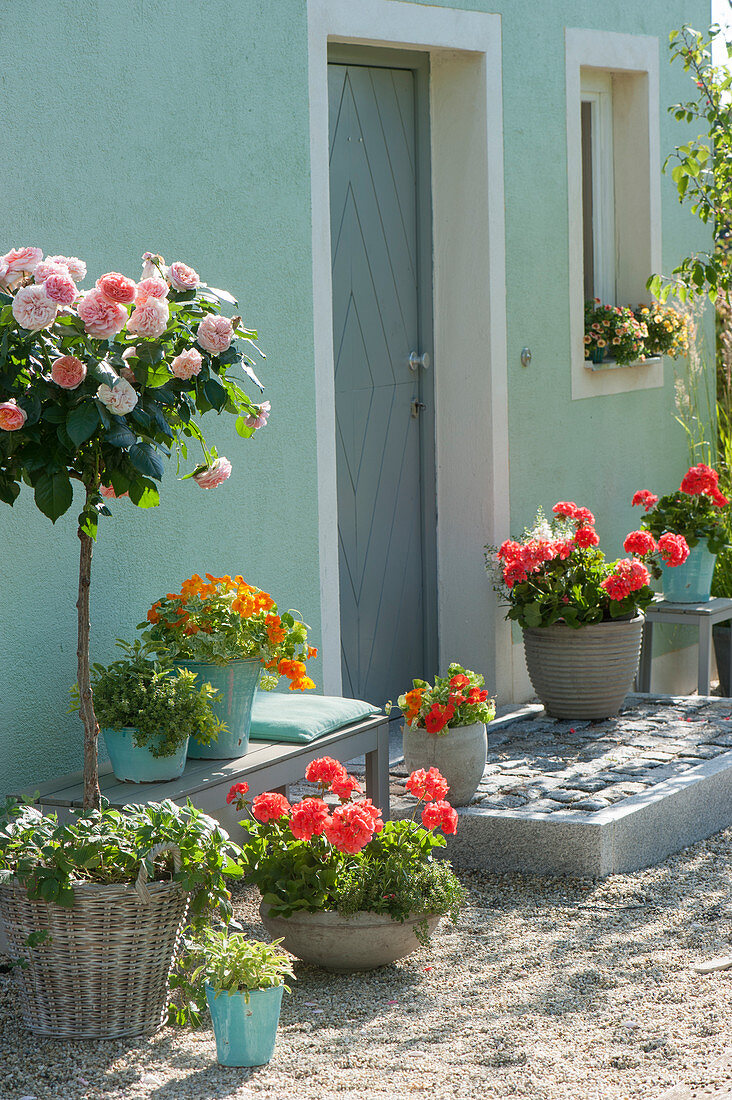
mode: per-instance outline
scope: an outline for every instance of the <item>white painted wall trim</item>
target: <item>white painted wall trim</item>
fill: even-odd
[[[336,471],[328,148],[327,48],[330,41],[430,51],[432,71],[431,94],[438,525],[438,622],[441,666],[449,659],[466,660],[485,673],[489,686],[508,698],[512,681],[510,634],[494,601],[483,565],[482,548],[486,542],[500,542],[509,532],[505,250],[500,16],[389,0],[308,0],[309,70],[314,321],[322,640],[324,691],[335,694],[341,690]]]
[[[595,68],[618,74],[645,76],[645,81],[629,91],[620,83],[614,93],[615,131],[625,115],[632,111],[636,139],[635,148],[627,148],[627,164],[616,161],[616,220],[625,218],[626,232],[648,238],[643,253],[649,270],[630,274],[630,282],[638,302],[649,297],[643,289],[643,280],[661,268],[660,100],[659,95],[659,42],[655,37],[567,28],[565,34],[566,69],[569,244],[568,264],[570,301],[569,306],[572,389],[574,399],[663,386],[663,359],[654,364],[593,372],[584,367],[584,299],[583,276],[581,134],[581,68]],[[646,192],[623,200],[623,187],[645,156],[648,160]],[[628,220],[637,219],[637,226],[629,224]],[[622,275],[619,271],[618,280],[622,289]],[[630,304],[624,301],[613,304]]]

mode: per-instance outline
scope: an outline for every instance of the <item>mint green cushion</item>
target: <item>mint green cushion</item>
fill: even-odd
[[[306,743],[354,723],[361,719],[381,713],[380,708],[365,701],[338,697],[277,693],[258,691],[254,700],[249,740]]]

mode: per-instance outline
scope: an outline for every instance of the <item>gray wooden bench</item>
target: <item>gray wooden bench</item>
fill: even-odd
[[[232,784],[245,780],[249,785],[249,798],[266,790],[281,789],[304,778],[305,770],[310,761],[323,756],[330,756],[345,764],[365,754],[366,772],[366,793],[382,810],[385,821],[389,816],[389,721],[384,714],[362,720],[308,743],[286,743],[266,741],[251,741],[247,751],[242,757],[230,760],[188,760],[181,778],[169,782],[136,784],[116,780],[108,763],[100,767],[100,786],[102,795],[114,808],[169,799],[183,805],[189,798],[196,807],[216,818],[236,838],[236,826],[243,816],[225,801]],[[83,791],[82,772],[55,779],[23,792],[22,797],[36,801],[44,810],[58,812],[60,818],[66,817],[71,809],[81,807]]]

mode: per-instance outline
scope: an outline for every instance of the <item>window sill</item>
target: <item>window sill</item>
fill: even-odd
[[[620,364],[611,359],[605,360],[599,363],[595,363],[590,360],[584,360],[584,368],[594,372],[611,370],[640,368],[659,365],[662,361],[662,356],[650,356],[645,359],[635,361],[629,364]]]

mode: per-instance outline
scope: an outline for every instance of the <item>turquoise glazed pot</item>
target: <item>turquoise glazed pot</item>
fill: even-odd
[[[241,659],[222,664],[188,660],[179,660],[175,664],[197,674],[199,684],[208,682],[220,693],[213,705],[214,714],[226,725],[227,729],[219,733],[217,740],[204,747],[191,737],[188,753],[189,758],[218,759],[232,759],[242,756],[247,751],[253,702],[262,668],[260,659]]]
[[[227,1066],[244,1067],[262,1065],[270,1061],[273,1055],[284,987],[281,985],[261,990],[250,991],[248,1004],[243,992],[230,993],[222,992],[216,998],[213,988],[207,984],[205,990],[216,1041],[218,1063]]]
[[[115,777],[119,780],[139,783],[148,782],[161,782],[179,778],[184,770],[188,744],[187,738],[172,755],[157,757],[152,755],[148,746],[140,747],[135,744],[133,738],[136,729],[127,727],[120,730],[104,729],[102,733]]]
[[[691,604],[706,602],[710,599],[710,591],[716,556],[709,551],[705,541],[701,541],[691,550],[685,562],[675,567],[669,567],[662,563],[663,585],[663,596],[668,602]]]

